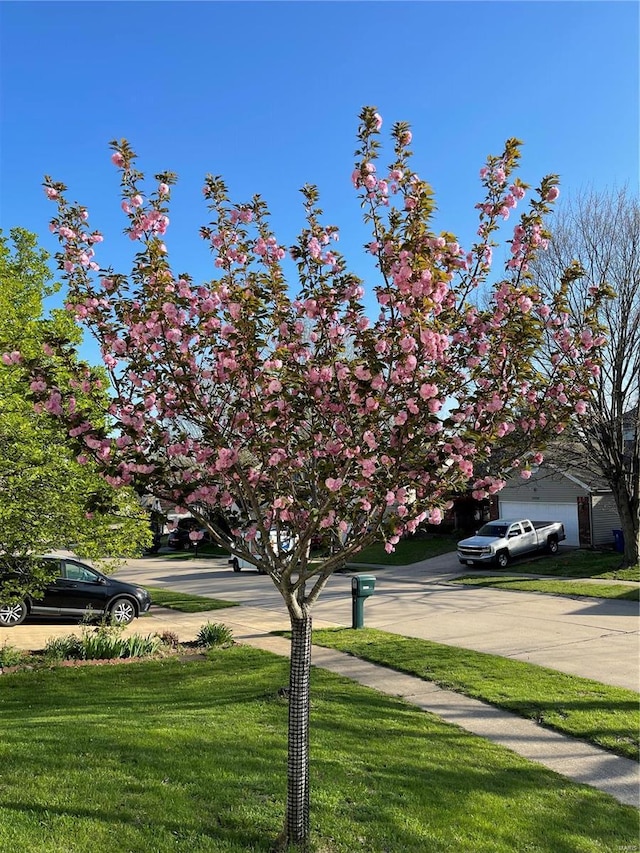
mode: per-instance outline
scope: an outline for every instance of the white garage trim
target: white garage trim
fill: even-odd
[[[535,521],[548,521],[561,522],[564,526],[566,538],[563,544],[579,547],[579,532],[577,503],[554,503],[539,501],[520,502],[499,500],[499,509],[500,517],[513,519],[526,518]]]

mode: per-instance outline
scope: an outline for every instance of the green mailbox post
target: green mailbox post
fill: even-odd
[[[356,575],[352,577],[352,629],[360,628],[364,627],[363,607],[365,599],[374,593],[376,577],[369,575]]]

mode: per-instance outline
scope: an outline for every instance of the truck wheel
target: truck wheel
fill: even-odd
[[[238,559],[234,557],[231,561],[233,572],[240,572],[240,568]]]
[[[496,558],[497,564],[501,568],[507,568],[509,561],[509,556],[508,552],[503,550],[498,553]]]
[[[559,547],[558,541],[554,538],[550,538],[547,543],[548,549],[550,554],[554,554],[558,553]]]

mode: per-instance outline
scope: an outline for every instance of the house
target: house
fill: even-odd
[[[565,545],[588,547],[612,545],[614,541],[613,529],[620,528],[620,521],[611,490],[602,477],[582,469],[561,468],[545,462],[538,467],[534,466],[530,479],[525,480],[515,471],[508,477],[506,487],[492,499],[491,518],[527,518],[538,521],[546,520],[563,522],[566,535]]]

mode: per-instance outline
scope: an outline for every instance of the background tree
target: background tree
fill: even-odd
[[[593,289],[609,288],[613,298],[602,302],[599,309],[599,321],[607,336],[607,344],[601,352],[601,371],[589,394],[588,405],[579,409],[566,440],[559,449],[565,464],[574,464],[599,476],[604,475],[613,492],[625,541],[624,563],[635,566],[640,560],[640,206],[638,197],[626,190],[615,191],[585,193],[562,205],[555,217],[549,251],[536,258],[534,282],[546,293],[552,295],[557,291],[563,271],[575,260],[585,273],[574,280],[566,295],[567,309],[573,317],[579,317],[590,300]],[[584,343],[588,345],[591,339],[585,331]]]
[[[48,372],[39,400],[66,421],[86,454],[92,454],[114,487],[141,480],[151,493],[189,508],[223,546],[268,573],[284,598],[292,626],[289,715],[287,808],[282,841],[306,847],[309,834],[309,789],[308,742],[312,607],[333,572],[373,539],[382,536],[389,548],[426,519],[437,524],[451,494],[471,481],[478,498],[500,489],[500,479],[474,476],[474,467],[486,462],[498,437],[521,432],[531,448],[557,433],[587,391],[595,363],[569,364],[566,355],[594,325],[598,293],[582,318],[567,316],[562,292],[545,305],[530,280],[530,262],[545,240],[543,218],[558,192],[554,175],[543,179],[515,229],[505,276],[493,288],[488,310],[471,306],[468,296],[486,283],[499,220],[508,218],[528,189],[514,174],[519,158],[519,142],[509,139],[501,156],[490,157],[481,175],[485,198],[479,206],[478,242],[465,252],[450,232],[434,233],[430,223],[434,207],[431,189],[411,168],[411,131],[405,122],[393,126],[391,167],[379,167],[381,117],[371,107],[362,111],[353,181],[373,235],[366,248],[378,262],[377,318],[366,317],[363,283],[349,271],[336,246],[338,227],[324,223],[315,186],[302,188],[306,223],[290,254],[298,269],[297,293],[290,294],[282,262],[287,252],[270,229],[267,208],[259,196],[244,204],[231,204],[222,178],[207,176],[204,191],[212,217],[200,233],[213,252],[218,277],[201,285],[171,268],[164,239],[173,173],[160,173],[147,193],[127,142],[113,143],[113,161],[120,170],[127,235],[141,246],[129,277],[98,265],[93,256],[102,235],[88,228],[87,208],[67,202],[64,185],[47,178],[44,191],[59,207],[52,225],[63,245],[57,260],[69,284],[69,309],[97,335],[114,390],[109,407],[110,427],[97,430],[76,400],[73,408]],[[542,376],[533,359],[547,331],[558,343],[552,376]],[[311,538],[333,530],[341,546],[323,561],[310,558]],[[215,522],[215,511],[226,520],[226,529]],[[281,547],[293,533],[293,548]]]
[[[0,351],[3,355],[0,367],[0,570],[10,570],[14,557],[27,558],[53,549],[70,547],[87,557],[97,558],[138,554],[148,538],[148,521],[131,489],[115,490],[98,474],[94,465],[79,464],[75,457],[73,443],[63,425],[50,417],[46,409],[34,410],[33,397],[39,387],[40,378],[27,379],[23,369],[25,363],[46,359],[50,375],[55,375],[57,385],[70,390],[76,381],[61,360],[72,366],[74,375],[89,369],[78,359],[77,350],[81,337],[79,328],[66,311],[55,311],[49,319],[42,318],[43,299],[54,291],[45,253],[37,248],[35,236],[21,229],[15,229],[10,232],[13,246],[0,234]],[[108,382],[104,369],[92,373],[94,394],[102,376],[103,397],[100,409],[94,405],[93,415],[102,420]],[[11,591],[22,596],[27,590],[24,584],[12,583]],[[36,571],[29,582],[36,585],[44,579]],[[78,387],[73,394],[84,394]]]

